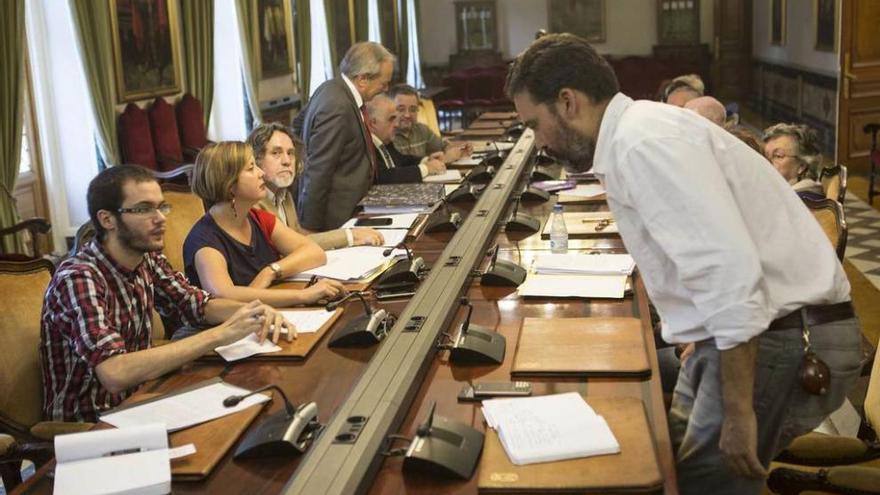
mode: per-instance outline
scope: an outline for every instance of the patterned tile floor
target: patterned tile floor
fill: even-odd
[[[847,193],[845,203],[845,207],[848,230],[848,237],[845,257],[860,271],[869,279],[874,286],[880,289],[880,213],[854,194]]]

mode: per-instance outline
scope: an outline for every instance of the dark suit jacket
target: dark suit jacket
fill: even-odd
[[[356,206],[372,185],[372,171],[371,156],[365,140],[369,138],[358,106],[341,76],[325,82],[316,90],[303,112],[301,131],[306,150],[303,170],[300,175],[297,199],[297,210],[301,226],[313,231],[328,231],[339,227],[354,214]]]
[[[377,183],[382,184],[417,183],[422,181],[421,171],[418,166],[421,161],[419,157],[409,155],[405,155],[399,152],[391,142],[384,146],[395,165],[393,168],[388,168],[381,159],[378,175]]]

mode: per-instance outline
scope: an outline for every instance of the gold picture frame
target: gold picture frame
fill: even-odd
[[[568,32],[580,36],[591,43],[604,43],[606,39],[606,13],[605,0],[547,0],[548,16],[548,28],[550,32]]]
[[[114,57],[114,68],[118,102],[123,103],[151,98],[157,96],[179,93],[181,89],[180,43],[178,0],[109,0],[111,16],[111,34]]]
[[[261,79],[266,79],[293,74],[295,65],[291,2],[284,0],[256,0],[258,30],[253,30],[254,44],[259,50],[259,64],[258,71]]]
[[[837,44],[838,32],[839,2],[836,0],[814,0],[814,31],[815,43],[814,47],[816,51],[837,52]]]
[[[786,0],[770,0],[769,5],[769,17],[770,21],[769,28],[769,41],[771,45],[780,46],[784,46],[786,38],[786,8],[787,10]]]

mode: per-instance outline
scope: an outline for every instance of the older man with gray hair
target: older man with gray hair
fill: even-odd
[[[712,122],[720,126],[724,125],[726,118],[726,110],[723,104],[716,99],[710,96],[703,96],[691,100],[684,104],[684,108],[692,111],[706,118]]]
[[[325,82],[316,89],[308,104],[294,122],[294,131],[301,136],[305,144],[305,161],[298,187],[297,210],[302,229],[314,232],[336,229],[352,216],[357,205],[376,178],[379,164],[375,148],[366,124],[365,103],[386,90],[392,76],[395,57],[379,43],[361,42],[352,46],[345,55],[339,66],[341,75]]]

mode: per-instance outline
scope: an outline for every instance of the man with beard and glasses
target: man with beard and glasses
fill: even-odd
[[[183,275],[174,271],[162,253],[166,219],[170,209],[154,176],[145,169],[130,164],[104,169],[89,185],[87,196],[88,209],[97,237],[59,266],[47,289],[42,312],[40,349],[44,389],[44,414],[47,419],[58,421],[97,421],[99,414],[118,405],[141,383],[156,378],[204,355],[217,347],[256,333],[261,341],[272,331],[275,342],[282,329],[288,328],[288,338],[294,334],[293,326],[271,308],[257,301],[246,304],[211,297],[205,292],[190,285]],[[207,323],[218,325],[189,337],[155,348],[151,347],[151,317],[154,306],[163,316],[187,325]]]
[[[684,494],[760,494],[769,461],[796,436],[810,430],[840,405],[860,370],[860,326],[851,308],[849,284],[831,245],[810,213],[758,153],[718,126],[683,109],[650,101],[634,101],[620,92],[615,75],[606,61],[584,39],[568,34],[554,34],[537,40],[513,62],[506,87],[524,123],[535,132],[537,145],[547,147],[581,171],[591,168],[604,186],[623,241],[636,262],[649,295],[661,317],[663,339],[673,343],[696,343],[694,351],[679,373],[668,423],[676,456],[679,487]],[[810,395],[799,379],[807,330],[812,351],[830,367],[831,374],[825,395]],[[811,260],[810,270],[803,270],[803,258]]]
[[[293,230],[307,235],[322,248],[328,250],[352,246],[369,245],[380,246],[385,242],[382,234],[374,229],[366,228],[336,229],[328,231],[308,234],[300,227],[293,195],[295,178],[300,168],[303,143],[296,139],[289,128],[279,123],[267,123],[257,126],[248,137],[247,142],[253,149],[257,165],[263,170],[267,189],[266,197],[258,203],[257,207],[272,213]]]

